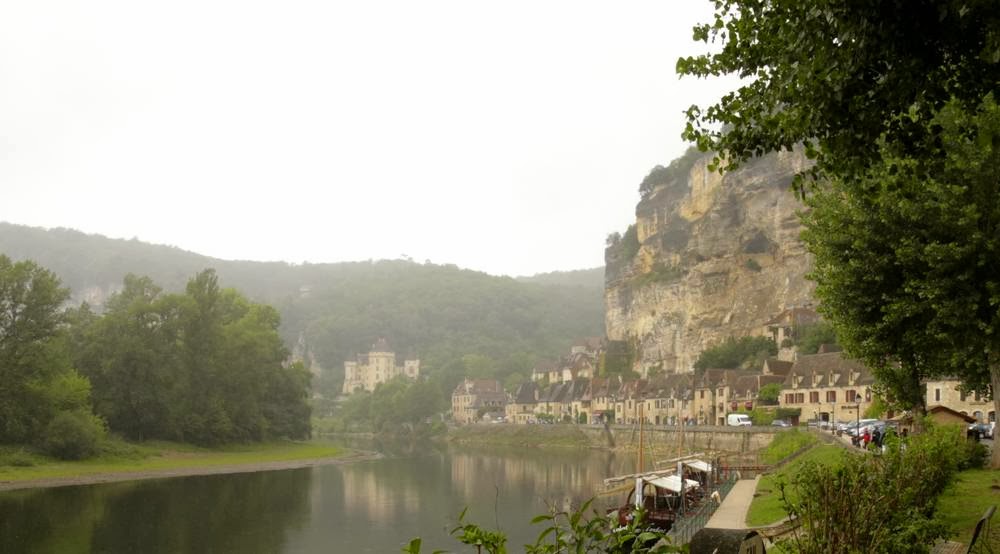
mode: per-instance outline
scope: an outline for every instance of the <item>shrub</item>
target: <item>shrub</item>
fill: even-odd
[[[4,465],[14,467],[29,467],[34,466],[36,462],[32,455],[22,450],[17,450],[0,456],[0,466]]]
[[[781,497],[786,513],[801,522],[783,549],[805,554],[833,552],[861,552],[904,553],[927,552],[931,544],[948,534],[948,529],[935,515],[937,498],[955,475],[963,459],[963,435],[948,427],[933,428],[911,437],[906,445],[893,435],[887,441],[886,454],[878,455],[851,456],[849,463],[823,465],[812,462],[804,464],[790,485],[779,484]],[[790,486],[796,494],[788,494]]]
[[[83,410],[59,412],[48,424],[41,446],[46,453],[60,459],[69,460],[81,460],[96,455],[106,432],[103,421],[91,413]]]

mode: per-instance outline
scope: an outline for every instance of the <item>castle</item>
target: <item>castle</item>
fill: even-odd
[[[356,361],[344,361],[345,375],[343,394],[348,395],[361,390],[373,392],[378,384],[384,383],[402,374],[411,379],[416,379],[419,375],[419,369],[420,363],[418,359],[404,361],[402,366],[396,366],[396,356],[384,338],[380,338],[366,355],[358,355]]]

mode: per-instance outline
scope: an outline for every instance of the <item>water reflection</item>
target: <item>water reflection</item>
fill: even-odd
[[[288,532],[298,530],[309,521],[308,495],[311,471],[305,470],[183,478],[0,493],[0,552],[63,553],[87,552],[104,553],[140,552],[147,553],[208,552],[283,552]]]
[[[386,443],[375,446],[388,457],[372,462],[265,473],[224,475],[0,493],[0,552],[166,552],[315,553],[395,552],[412,537],[423,536],[425,551],[441,548],[461,551],[448,534],[460,512],[469,506],[467,520],[507,531],[512,553],[535,538],[541,529],[531,526],[530,519],[552,506],[563,510],[593,496],[595,484],[610,475],[632,471],[631,457],[620,458],[610,453],[585,450],[552,450],[484,447],[440,447],[422,443]]]

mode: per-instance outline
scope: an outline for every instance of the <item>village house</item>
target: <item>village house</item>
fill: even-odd
[[[622,380],[620,376],[612,377],[596,377],[590,380],[588,390],[586,394],[590,400],[591,419],[592,423],[615,422],[615,399],[622,385]]]
[[[802,328],[822,321],[822,317],[814,310],[808,307],[793,307],[784,310],[763,325],[759,334],[772,339],[779,348],[778,355],[779,360],[794,361],[797,354],[796,350],[791,346],[791,342],[795,340]]]
[[[645,404],[643,412],[646,422],[657,425],[681,425],[693,423],[693,375],[672,374],[653,378],[646,388],[644,399]]]
[[[646,380],[641,379],[637,380],[624,381],[615,400],[615,423],[620,424],[636,424],[639,420],[640,405],[644,404],[643,394],[647,384]]]
[[[378,385],[400,376],[404,376],[410,379],[415,379],[419,376],[420,366],[420,359],[413,359],[405,360],[401,366],[396,366],[396,357],[385,338],[380,338],[366,355],[357,355],[355,361],[344,361],[345,378],[342,390],[343,394],[348,395],[361,391],[373,392]]]
[[[782,408],[800,408],[802,418],[828,422],[839,421],[848,421],[862,418],[872,403],[872,387],[874,379],[870,371],[858,362],[846,358],[839,352],[799,356],[784,380],[782,393],[778,400]]]
[[[960,380],[952,378],[935,380],[927,380],[926,385],[925,405],[929,407],[939,405],[947,407],[959,413],[970,416],[980,423],[996,422],[996,415],[994,410],[992,397],[973,392],[966,392],[962,390]]]
[[[560,382],[550,385],[539,393],[538,402],[536,406],[536,416],[550,417],[553,421],[562,421],[565,416],[571,416],[572,406],[572,392],[573,384]]]
[[[507,396],[499,382],[495,380],[475,379],[465,379],[457,385],[452,395],[452,417],[455,422],[461,424],[467,424],[477,421],[482,413],[489,412],[505,412],[507,401]]]
[[[539,390],[537,383],[531,382],[520,385],[512,397],[511,402],[506,405],[506,417],[508,423],[521,424],[536,423],[536,419],[535,412],[538,400]]]

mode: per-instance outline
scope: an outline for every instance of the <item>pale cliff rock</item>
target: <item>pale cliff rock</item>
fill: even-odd
[[[811,268],[811,258],[798,238],[801,227],[796,213],[804,208],[789,187],[795,174],[807,167],[808,162],[800,152],[782,152],[757,160],[723,176],[707,168],[711,156],[700,156],[683,178],[658,185],[637,205],[634,235],[611,239],[606,252],[606,327],[609,340],[629,340],[636,348],[639,367],[647,369],[659,365],[668,372],[690,372],[701,351],[727,338],[759,334],[767,321],[787,307],[814,305],[813,284],[804,277]]]

